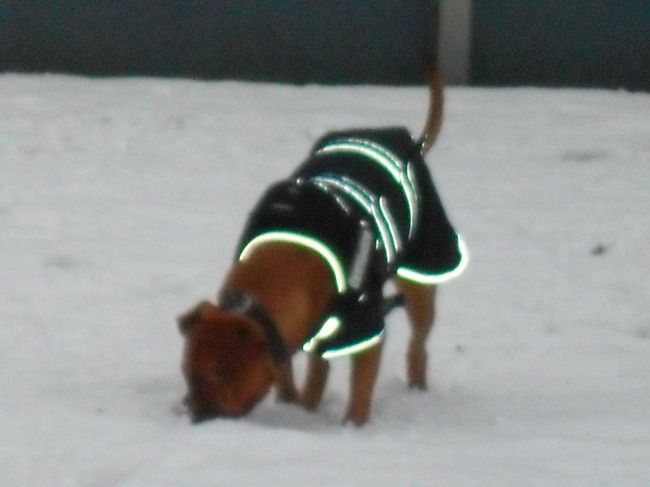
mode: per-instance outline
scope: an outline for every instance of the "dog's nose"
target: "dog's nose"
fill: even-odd
[[[209,411],[197,411],[191,412],[191,420],[193,424],[197,424],[224,416],[220,411],[212,410]]]

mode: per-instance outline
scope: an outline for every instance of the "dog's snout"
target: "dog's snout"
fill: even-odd
[[[224,416],[222,412],[215,410],[210,410],[208,411],[196,411],[191,413],[191,420],[193,424],[198,424]]]
[[[196,411],[190,413],[192,424],[199,424],[208,421],[220,418],[228,418],[233,419],[241,417],[249,411],[249,409],[238,412],[232,412],[232,413],[221,410],[211,409],[212,410]]]
[[[226,415],[225,414],[222,409],[209,401],[202,395],[200,395],[189,393],[185,399],[185,404],[189,413],[192,423],[196,424],[221,417]]]

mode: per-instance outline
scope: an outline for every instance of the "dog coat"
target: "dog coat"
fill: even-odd
[[[330,266],[338,293],[325,314],[314,326],[313,335],[303,347],[305,351],[317,353],[326,358],[358,352],[381,341],[384,330],[384,317],[387,311],[383,294],[383,285],[392,275],[423,284],[436,284],[454,277],[462,271],[466,263],[463,243],[449,222],[426,165],[408,131],[403,128],[330,132],[316,143],[308,158],[290,177],[271,186],[251,212],[238,247],[237,258],[244,261],[259,245],[269,242],[289,242],[309,248],[320,254]]]

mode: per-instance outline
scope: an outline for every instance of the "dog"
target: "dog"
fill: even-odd
[[[423,390],[427,388],[427,353],[425,344],[434,322],[436,285],[461,273],[467,261],[464,245],[448,220],[423,158],[436,140],[443,118],[443,84],[436,70],[430,74],[430,105],[423,135],[415,142],[405,128],[361,129],[326,134],[315,145],[306,161],[288,178],[271,186],[251,213],[238,246],[234,263],[223,283],[217,302],[203,301],[179,317],[177,323],[185,340],[182,369],[188,388],[186,404],[193,423],[219,417],[239,417],[251,411],[275,384],[279,400],[297,403],[312,411],[317,408],[324,392],[331,358],[348,355],[352,358],[350,393],[345,420],[359,427],[368,421],[382,350],[385,315],[395,306],[404,305],[411,325],[411,335],[407,353],[407,386]],[[310,353],[304,388],[299,392],[294,383],[290,357],[300,349]],[[399,294],[384,298],[383,286],[392,279]]]

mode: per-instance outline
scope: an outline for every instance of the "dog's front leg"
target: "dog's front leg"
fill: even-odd
[[[346,422],[350,421],[356,426],[361,426],[366,423],[370,415],[372,396],[378,373],[382,347],[381,343],[373,347],[352,357],[352,370],[350,396],[346,418]]]
[[[301,402],[307,410],[314,411],[318,406],[321,400],[327,381],[329,370],[329,363],[325,360],[315,353],[311,353],[308,359],[308,366],[304,389],[301,398]]]
[[[275,382],[277,393],[277,397],[278,401],[289,403],[297,403],[299,400],[299,396],[294,383],[292,363],[291,360],[287,360],[286,363],[275,366]]]

